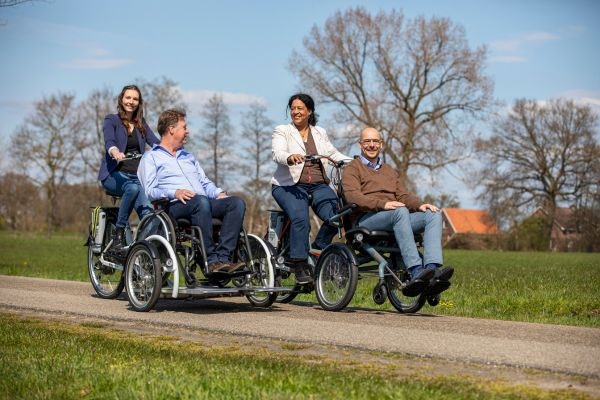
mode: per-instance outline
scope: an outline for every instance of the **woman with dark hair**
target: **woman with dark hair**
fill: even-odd
[[[118,114],[110,114],[105,117],[103,128],[104,139],[106,152],[101,164],[98,178],[106,191],[113,193],[122,197],[119,209],[114,240],[113,253],[120,254],[126,244],[124,230],[128,224],[129,217],[134,207],[140,219],[146,214],[152,211],[151,205],[140,185],[137,175],[139,159],[125,159],[127,153],[144,153],[146,144],[151,146],[160,141],[146,123],[143,116],[143,100],[139,88],[133,84],[123,87],[118,99]]]
[[[287,108],[293,121],[289,124],[276,126],[271,140],[273,159],[278,165],[271,180],[273,197],[290,219],[291,223],[290,236],[290,248],[288,261],[296,274],[296,280],[300,283],[310,283],[313,279],[308,273],[309,234],[310,230],[309,205],[323,222],[336,213],[336,195],[329,185],[329,180],[324,170],[322,162],[305,162],[305,155],[325,155],[336,161],[350,158],[339,152],[329,140],[325,130],[317,125],[317,117],[313,100],[308,94],[298,93],[290,97]],[[312,245],[315,249],[322,249],[329,245],[337,229],[325,223],[321,227]]]

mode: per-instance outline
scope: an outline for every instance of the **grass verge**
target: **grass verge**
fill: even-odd
[[[259,347],[211,346],[196,342],[182,341],[175,337],[138,335],[106,328],[98,324],[75,325],[62,322],[32,319],[0,313],[0,384],[0,397],[15,399],[59,398],[64,399],[166,399],[170,398],[185,399],[294,399],[298,398],[331,399],[368,399],[372,398],[417,399],[588,399],[585,393],[568,390],[547,390],[457,375],[433,376],[418,370],[409,377],[396,372],[402,368],[402,358],[383,364],[370,364],[330,360],[326,356],[306,358],[282,355]]]

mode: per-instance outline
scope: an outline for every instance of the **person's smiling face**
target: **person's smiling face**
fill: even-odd
[[[124,110],[129,113],[132,113],[136,111],[139,105],[140,101],[140,96],[138,92],[134,89],[127,89],[124,93],[122,98],[122,102]]]
[[[291,104],[290,110],[290,114],[292,121],[297,128],[303,128],[307,126],[309,118],[312,113],[301,100],[295,99]]]
[[[171,134],[173,135],[173,139],[176,148],[181,148],[187,142],[187,138],[189,135],[189,133],[186,122],[184,118],[180,118],[175,126],[170,126]]]
[[[376,129],[372,128],[367,128],[362,131],[359,142],[361,149],[362,155],[367,159],[372,162],[376,162],[379,155],[383,148],[383,142],[380,133]]]

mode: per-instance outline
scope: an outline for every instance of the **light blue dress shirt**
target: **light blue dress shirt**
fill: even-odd
[[[211,199],[215,199],[223,190],[217,187],[206,175],[198,162],[194,156],[183,149],[177,150],[174,156],[158,144],[153,147],[151,151],[147,151],[142,158],[138,170],[138,177],[147,197],[151,200],[155,200],[161,198],[175,199],[175,191],[179,189],[186,189],[194,191],[198,195],[203,195]]]
[[[381,168],[382,164],[381,157],[378,157],[376,163],[373,163],[367,159],[361,154],[360,157],[361,162],[365,165],[374,170],[377,170]]]

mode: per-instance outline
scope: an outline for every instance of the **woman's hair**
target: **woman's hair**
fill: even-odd
[[[288,114],[291,109],[292,102],[297,99],[303,102],[306,107],[312,112],[310,116],[308,121],[309,125],[314,126],[316,125],[318,120],[318,116],[315,111],[314,101],[310,95],[302,93],[298,93],[291,96],[288,102],[287,108]]]
[[[141,92],[139,88],[135,85],[127,85],[123,87],[123,88],[118,98],[118,103],[117,107],[119,116],[129,136],[132,134],[127,128],[124,122],[128,122],[134,125],[134,127],[138,129],[143,136],[145,135],[145,131],[143,113],[143,100]],[[138,92],[139,99],[139,103],[137,109],[132,113],[131,121],[128,117],[123,105],[123,99],[124,95],[127,90],[134,90]]]

